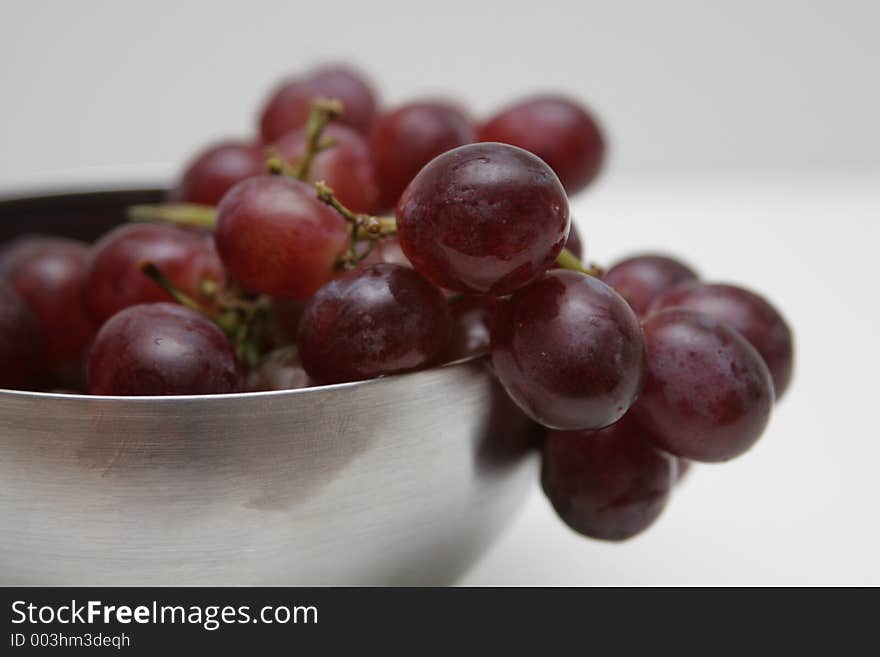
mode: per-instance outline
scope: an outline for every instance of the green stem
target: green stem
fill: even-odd
[[[316,194],[319,200],[333,208],[347,221],[351,223],[356,223],[360,220],[359,216],[341,203],[335,196],[333,189],[322,180],[315,183]]]
[[[338,264],[347,269],[353,268],[371,252],[376,241],[397,232],[397,221],[392,217],[375,217],[369,214],[353,212],[343,205],[333,192],[332,188],[321,179],[315,185],[315,190],[319,201],[328,205],[339,213],[351,226],[351,240],[347,251]],[[369,240],[369,247],[362,253],[358,253],[357,244],[362,240]]]
[[[177,288],[155,264],[146,260],[140,264],[141,271],[161,287],[178,303],[190,309],[210,317],[210,313],[200,304]]]
[[[579,272],[590,276],[597,277],[601,275],[601,270],[595,265],[591,265],[587,268],[580,260],[580,259],[567,249],[564,248],[557,257],[556,264],[562,268]]]
[[[170,223],[178,226],[213,230],[216,224],[217,211],[215,207],[206,205],[183,203],[171,203],[131,206],[127,210],[127,216],[129,220],[165,223]]]
[[[307,140],[304,154],[293,168],[292,175],[299,180],[306,180],[314,157],[321,151],[334,144],[321,141],[322,132],[329,122],[343,114],[343,104],[338,100],[317,99],[313,104],[307,124]]]
[[[281,175],[291,177],[296,177],[294,167],[280,156],[274,147],[267,148],[265,165],[268,173],[275,175]]]
[[[349,223],[351,228],[349,249],[342,258],[340,264],[346,268],[353,268],[364,258],[368,255],[377,240],[396,233],[396,220],[392,217],[378,217],[364,213],[354,213],[337,199],[332,189],[323,181],[317,181],[315,185],[317,198],[335,210]],[[360,240],[367,240],[371,243],[364,252],[359,254],[356,249]]]
[[[333,190],[323,181],[314,183],[318,199],[333,208],[345,219],[358,230],[357,239],[374,239],[392,235],[396,233],[396,221],[394,217],[382,217],[361,213],[355,213],[341,203],[335,195]]]

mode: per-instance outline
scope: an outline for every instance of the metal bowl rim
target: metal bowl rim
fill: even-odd
[[[473,363],[486,358],[486,354],[478,354],[425,369],[382,376],[365,380],[332,384],[319,385],[296,389],[197,395],[143,395],[133,396],[111,395],[94,395],[82,393],[73,393],[30,391],[0,388],[0,402],[6,399],[34,399],[108,401],[126,402],[139,401],[161,402],[215,400],[306,395],[313,393],[359,388],[441,370]]]

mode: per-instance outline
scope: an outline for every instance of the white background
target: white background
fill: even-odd
[[[74,179],[109,179],[172,171],[197,147],[217,137],[251,133],[257,104],[277,77],[328,58],[355,61],[374,75],[388,104],[418,95],[455,94],[480,115],[520,93],[560,89],[584,99],[602,119],[613,145],[605,174],[573,204],[591,256],[602,263],[638,249],[660,249],[682,255],[711,279],[740,282],[759,289],[778,304],[795,328],[798,342],[797,376],[761,444],[730,465],[700,467],[689,476],[655,529],[621,546],[586,541],[558,523],[538,489],[505,535],[462,581],[467,584],[880,583],[878,376],[880,208],[880,39],[880,4],[869,1],[773,1],[463,2],[423,3],[411,2],[54,2],[1,0],[0,23],[0,188],[32,186]]]

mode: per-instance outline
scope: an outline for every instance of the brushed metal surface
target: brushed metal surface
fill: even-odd
[[[505,524],[535,480],[534,462],[523,441],[524,424],[479,360],[386,379],[302,390],[222,396],[163,398],[117,398],[0,391],[0,585],[231,584],[365,585],[449,583],[473,561]],[[0,198],[0,241],[29,232],[60,234],[92,240],[123,219],[127,205],[161,200],[166,192],[154,186],[123,189],[93,186],[71,192]]]
[[[520,452],[508,453],[503,443],[510,437],[492,430],[492,382],[482,362],[470,362],[387,379],[295,391],[202,397],[156,398],[109,398],[0,391],[0,528],[0,583],[7,585],[166,584],[364,585],[449,583],[475,559],[512,515],[535,476],[532,459]]]

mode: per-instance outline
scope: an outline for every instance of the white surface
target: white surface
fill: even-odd
[[[603,262],[636,249],[661,247],[688,258],[708,279],[740,282],[762,291],[781,308],[796,331],[797,357],[794,383],[777,408],[766,435],[749,453],[731,463],[693,467],[655,527],[629,543],[611,544],[580,538],[559,522],[538,488],[507,534],[461,582],[468,585],[709,584],[880,584],[880,429],[877,418],[877,383],[880,364],[880,309],[877,302],[880,279],[880,174],[856,177],[675,178],[610,182],[575,206],[591,252]]]
[[[427,3],[398,0],[289,1],[143,0],[3,0],[0,4],[0,116],[0,179],[27,178],[83,166],[152,162],[180,162],[209,139],[251,131],[257,105],[277,78],[325,58],[355,60],[375,76],[388,103],[423,94],[450,93],[481,114],[516,96],[540,89],[563,89],[589,102],[606,124],[612,141],[612,171],[663,168],[779,168],[860,167],[880,160],[880,87],[877,83],[879,3],[874,0],[619,0],[549,0],[527,3],[504,0],[447,0]]]
[[[727,465],[696,468],[655,528],[632,543],[609,545],[579,538],[560,525],[538,491],[495,549],[462,582],[469,584],[784,583],[880,583],[877,391],[880,188],[880,86],[877,82],[879,3],[868,0],[621,1],[607,2],[549,0],[528,5],[506,1],[425,3],[341,0],[333,3],[254,0],[248,3],[3,0],[0,10],[0,145],[0,188],[70,181],[70,170],[92,169],[76,178],[137,179],[141,162],[172,163],[175,169],[196,148],[213,138],[251,132],[257,104],[277,77],[329,57],[354,60],[375,76],[387,102],[445,90],[483,114],[502,101],[536,89],[563,89],[588,101],[604,121],[613,144],[611,161],[600,183],[575,205],[591,256],[604,263],[640,248],[669,250],[690,260],[710,278],[755,286],[780,306],[797,332],[798,360],[795,381],[762,442],[748,456]]]

